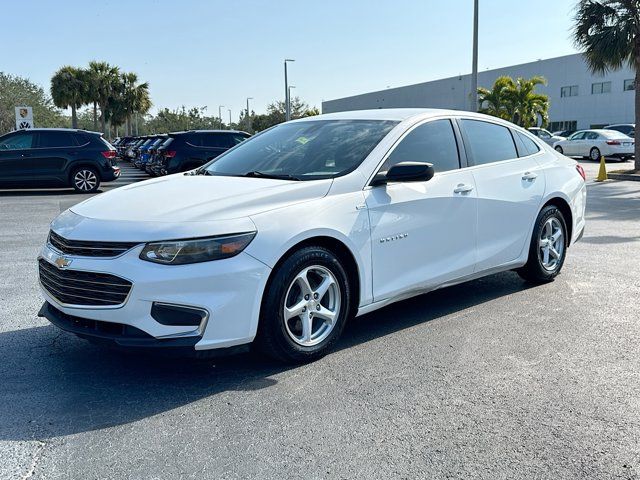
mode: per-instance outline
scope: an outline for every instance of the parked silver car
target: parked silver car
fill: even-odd
[[[566,137],[562,137],[557,135],[552,134],[552,133],[545,129],[537,127],[528,128],[528,131],[535,135],[543,141],[552,147],[557,141],[565,140]]]

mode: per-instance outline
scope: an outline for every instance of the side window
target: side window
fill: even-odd
[[[206,147],[219,148],[229,148],[234,145],[234,144],[230,135],[222,133],[210,133],[203,135],[202,145]]]
[[[538,145],[531,139],[526,135],[519,132],[515,132],[517,136],[520,143],[524,150],[523,154],[520,156],[525,156],[532,155],[540,151]]]
[[[569,136],[569,140],[580,140],[584,138],[586,132],[580,132],[573,134],[570,138]]]
[[[442,172],[460,168],[459,155],[455,135],[450,120],[436,120],[418,126],[405,136],[392,152],[385,162],[381,170],[386,171],[392,166],[399,163],[411,161],[432,163],[436,172]]]
[[[585,139],[590,140],[595,140],[599,138],[599,134],[598,134],[594,132],[589,132],[585,135]]]
[[[38,145],[41,148],[69,147],[73,146],[77,146],[73,132],[53,131],[40,131]]]
[[[483,121],[463,119],[461,122],[468,141],[472,159],[475,165],[480,165],[489,163],[517,158],[518,157],[514,141],[508,128],[503,126]]]
[[[232,137],[232,145],[234,146],[238,144],[247,139],[248,138],[241,135],[235,134],[233,134]]]
[[[89,142],[89,138],[85,135],[80,133],[74,133],[73,136],[77,145],[84,145]]]
[[[0,139],[0,150],[28,149],[33,147],[34,134],[31,131],[22,133],[11,135],[5,138]]]
[[[543,139],[550,139],[551,137],[551,135],[547,132],[543,130],[539,130],[539,134],[538,136]]]

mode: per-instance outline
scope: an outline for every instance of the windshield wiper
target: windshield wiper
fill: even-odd
[[[200,168],[191,174],[194,175],[204,175],[208,176],[213,174],[206,169],[204,168]]]
[[[300,181],[301,179],[295,176],[287,174],[271,174],[258,171],[252,171],[243,175],[246,177],[256,177],[274,179],[289,180],[296,181]]]

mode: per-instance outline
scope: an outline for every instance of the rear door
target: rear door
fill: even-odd
[[[477,254],[476,272],[483,271],[506,264],[517,259],[528,245],[529,233],[537,215],[545,188],[545,180],[543,172],[535,159],[540,150],[532,139],[501,124],[482,120],[462,118],[460,122],[466,149],[476,186],[478,207]],[[523,148],[521,154],[516,147],[515,135],[520,135],[527,141],[532,143],[536,154],[531,154]]]
[[[69,163],[78,158],[80,151],[79,145],[80,140],[74,132],[50,130],[52,131],[39,131],[36,147],[33,151],[33,162],[34,174],[43,180],[59,180],[63,181],[66,177]]]
[[[581,152],[586,149],[584,145],[585,141],[584,139],[586,132],[582,131],[583,132],[577,132],[569,137],[568,141],[563,145],[564,154],[568,156],[575,155],[575,156],[582,155],[589,155]]]
[[[0,139],[0,182],[21,184],[33,180],[33,175],[32,148],[34,146],[36,134],[33,132],[18,132],[5,136]]]
[[[215,158],[236,144],[235,143],[230,133],[220,132],[212,132],[210,133],[206,133],[202,135],[202,148],[206,151],[205,155],[207,161]]]

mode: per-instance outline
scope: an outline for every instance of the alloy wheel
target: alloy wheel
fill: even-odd
[[[327,338],[334,328],[340,312],[341,301],[339,284],[334,274],[326,267],[315,265],[305,268],[295,276],[290,284],[285,297],[283,316],[285,328],[291,339],[299,345],[307,347],[317,345]]]
[[[81,169],[75,173],[74,178],[74,184],[77,189],[83,191],[91,191],[96,188],[98,181],[96,174],[92,171],[88,169]]]
[[[595,161],[600,160],[600,153],[599,149],[595,148],[593,148],[590,153],[590,155],[591,159]]]
[[[556,270],[561,263],[565,248],[564,233],[563,227],[560,221],[555,217],[549,217],[542,228],[538,242],[538,254],[541,265],[547,271],[552,272]]]

